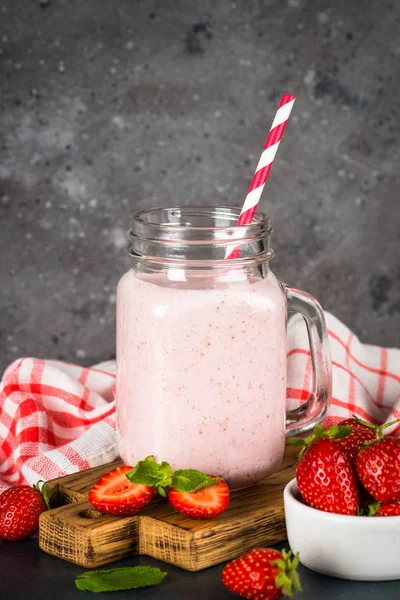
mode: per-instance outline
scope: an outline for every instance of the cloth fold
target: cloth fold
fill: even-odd
[[[5,370],[0,388],[0,491],[12,485],[50,479],[110,462],[117,458],[115,414],[115,361],[108,361],[89,368],[58,361],[28,357],[16,360]],[[385,348],[363,344],[347,327],[331,314],[325,313],[331,351],[333,386],[329,412],[322,425],[328,426],[354,414],[372,422],[381,424],[400,417],[400,349]],[[312,385],[312,368],[306,328],[302,317],[296,316],[288,321],[288,361],[287,408],[293,409],[306,400]],[[384,432],[393,435],[400,435],[400,422]]]

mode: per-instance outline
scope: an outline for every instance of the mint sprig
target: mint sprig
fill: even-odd
[[[82,591],[97,592],[104,592],[125,590],[151,586],[160,584],[167,574],[159,569],[148,566],[138,566],[134,567],[125,567],[115,568],[108,570],[96,570],[84,572],[76,578],[75,583],[77,588]]]
[[[154,456],[148,456],[145,460],[139,461],[135,467],[125,475],[131,483],[146,485],[157,488],[157,490],[161,496],[166,496],[166,488],[171,487],[181,492],[186,493],[194,492],[207,486],[217,483],[221,479],[217,477],[211,477],[195,469],[183,469],[173,472],[171,466],[166,462],[159,463],[155,462]]]
[[[131,483],[133,483],[155,487],[162,496],[166,497],[165,488],[171,486],[173,472],[171,467],[167,462],[157,463],[155,461],[154,456],[148,456],[145,460],[139,461],[135,467],[125,475]]]

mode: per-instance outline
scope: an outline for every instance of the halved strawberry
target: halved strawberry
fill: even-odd
[[[222,478],[216,483],[202,488],[193,492],[181,492],[173,488],[168,489],[168,499],[171,505],[179,512],[189,517],[194,518],[202,519],[214,517],[225,511],[229,503],[230,494],[228,486]]]
[[[101,477],[89,492],[88,497],[90,503],[101,512],[119,515],[132,515],[139,511],[150,503],[154,494],[154,488],[149,486],[131,483],[125,475],[133,468],[129,466],[122,466],[113,470]]]

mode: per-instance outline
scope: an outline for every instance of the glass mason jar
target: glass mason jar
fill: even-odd
[[[117,435],[119,452],[124,463],[132,466],[149,455],[154,455],[157,461],[168,461],[173,469],[196,468],[208,474],[223,477],[232,489],[245,488],[280,468],[283,457],[286,436],[300,434],[311,428],[325,416],[331,391],[331,371],[329,346],[323,312],[316,300],[309,295],[279,282],[270,269],[269,263],[274,254],[270,246],[271,225],[267,215],[257,212],[250,225],[235,226],[241,209],[226,207],[214,208],[201,206],[152,209],[135,214],[130,235],[132,267],[119,281],[117,292]],[[307,324],[314,373],[312,394],[299,409],[286,414],[286,327],[288,311],[301,312]],[[240,252],[237,258],[225,259],[235,247]]]

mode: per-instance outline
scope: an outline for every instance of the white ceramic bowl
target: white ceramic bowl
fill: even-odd
[[[296,480],[292,479],[286,486],[284,492],[284,504],[288,541],[293,553],[299,552],[301,564],[317,572],[344,579],[370,581],[382,581],[400,579],[400,516],[386,517],[368,517],[339,515],[318,510],[310,507],[301,502]]]

